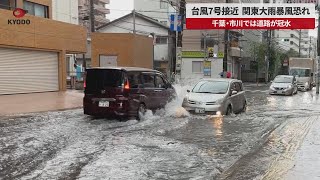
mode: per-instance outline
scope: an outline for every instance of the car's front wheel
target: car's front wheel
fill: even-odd
[[[246,112],[247,108],[247,102],[245,100],[244,105],[242,111],[242,112]]]
[[[229,115],[233,113],[231,105],[229,105],[226,111],[226,115]]]

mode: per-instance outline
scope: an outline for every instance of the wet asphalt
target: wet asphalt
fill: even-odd
[[[267,92],[268,86],[257,87],[246,87],[248,104],[247,112],[226,117],[180,116],[179,107],[184,93],[180,94],[180,99],[173,102],[165,109],[154,114],[150,112],[143,121],[130,120],[123,122],[116,120],[96,119],[83,115],[82,109],[69,110],[65,111],[28,114],[20,116],[8,116],[0,117],[0,179],[160,179],[274,179],[281,178],[293,165],[294,156],[305,136],[314,122],[318,120],[319,98],[314,91],[306,92],[301,92],[293,96],[270,96]],[[186,88],[182,87],[180,92],[184,92]]]

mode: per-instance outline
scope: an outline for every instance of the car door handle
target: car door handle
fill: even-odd
[[[163,90],[154,90],[154,92],[161,92]]]

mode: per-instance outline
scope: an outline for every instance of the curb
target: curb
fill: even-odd
[[[53,110],[45,110],[39,111],[27,112],[23,113],[11,114],[0,114],[1,117],[19,117],[33,114],[37,114],[47,112],[60,112],[70,110],[82,108],[83,107],[82,105],[80,106],[68,108],[61,108]]]

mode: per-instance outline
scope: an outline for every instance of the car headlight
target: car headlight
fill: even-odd
[[[218,99],[218,101],[217,99],[215,103],[218,104],[222,103],[224,99]]]
[[[306,81],[305,86],[309,86],[309,83],[307,82]]]
[[[271,84],[270,89],[274,90],[275,89],[274,86],[273,87]]]
[[[292,85],[288,85],[287,88],[288,89],[292,88]]]

